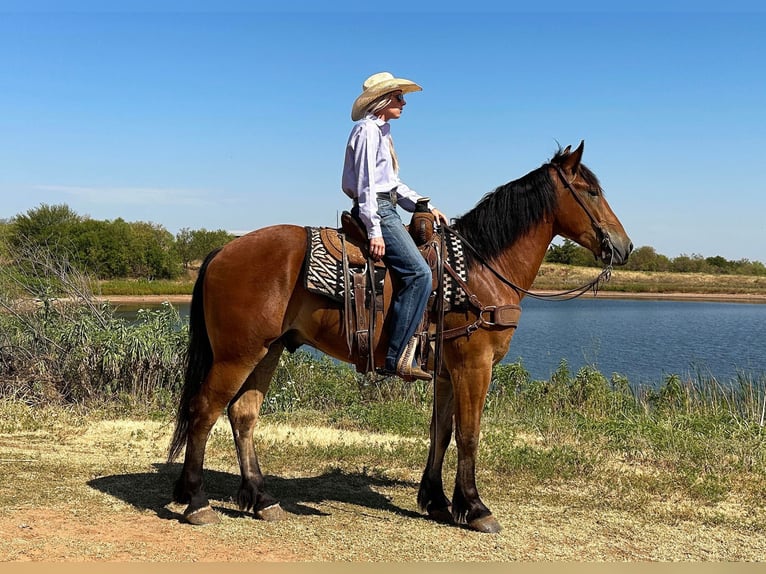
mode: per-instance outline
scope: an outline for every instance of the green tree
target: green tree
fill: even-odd
[[[28,210],[25,214],[19,214],[12,219],[12,230],[10,240],[12,245],[19,246],[31,243],[38,246],[48,246],[51,250],[61,245],[65,250],[69,232],[74,225],[81,223],[84,219],[64,204],[56,205],[41,204],[38,208]]]
[[[0,220],[0,262],[7,260],[9,256],[8,250],[8,246],[10,241],[12,230],[12,226],[9,221],[2,219],[4,220]]]
[[[177,277],[180,272],[180,259],[174,241],[173,235],[162,226],[147,222],[134,222],[129,224],[131,239],[131,276],[152,279],[171,279]]]
[[[569,265],[573,264],[576,258],[576,253],[579,247],[577,244],[570,240],[565,238],[561,245],[551,244],[549,247],[545,257],[545,262],[565,264]]]
[[[561,245],[550,244],[544,260],[550,263],[559,263],[568,265],[583,266],[596,266],[600,265],[591,251],[583,247],[568,239],[564,238]]]
[[[190,267],[192,262],[202,260],[211,251],[224,245],[233,239],[233,235],[223,230],[209,231],[203,228],[198,230],[191,230],[188,228],[183,228],[176,236],[176,247],[185,270]]]
[[[629,270],[642,271],[666,271],[670,268],[670,263],[667,257],[663,255],[657,254],[654,248],[649,246],[643,246],[634,250],[630,255],[625,268]]]
[[[112,222],[95,220],[86,220],[73,228],[70,235],[73,248],[72,259],[78,266],[101,279],[124,277],[128,277],[131,269],[131,237],[129,225],[123,219],[118,219]]]
[[[703,273],[707,271],[708,267],[706,262],[702,255],[696,254],[688,255],[682,254],[677,257],[672,259],[670,263],[670,271],[685,273],[692,272]]]
[[[192,240],[193,242],[193,231],[189,228],[183,228],[175,235],[176,249],[184,269],[188,270],[192,261],[195,259],[193,251]]]
[[[713,257],[709,257],[705,259],[706,264],[710,267],[712,271],[717,273],[728,274],[733,272],[735,268],[735,263],[732,261],[730,261],[721,256],[717,256]]]

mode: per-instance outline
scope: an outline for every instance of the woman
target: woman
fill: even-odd
[[[355,202],[351,212],[364,223],[368,234],[370,254],[376,260],[383,259],[389,269],[399,280],[400,285],[393,295],[390,313],[390,340],[383,369],[377,371],[385,376],[396,375],[406,380],[430,380],[432,376],[413,363],[418,339],[413,336],[423,315],[431,290],[431,271],[402,222],[396,209],[397,204],[409,212],[414,211],[418,200],[428,200],[411,189],[399,179],[397,159],[390,133],[390,120],[400,118],[405,104],[404,94],[422,90],[420,86],[409,80],[397,78],[386,71],[368,77],[363,84],[363,90],[352,106],[351,118],[355,123],[351,131],[346,148],[341,189]],[[428,207],[434,215],[437,223],[448,223],[446,216],[429,203]]]

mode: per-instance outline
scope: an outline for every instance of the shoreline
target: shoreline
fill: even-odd
[[[698,301],[732,303],[751,303],[766,304],[766,294],[729,294],[707,293],[686,293],[626,292],[606,291],[602,290],[594,297],[592,293],[587,292],[580,297],[610,299],[622,299],[682,301]],[[191,295],[111,295],[107,296],[97,296],[96,300],[119,304],[128,304],[132,305],[146,303],[158,304],[164,302],[168,302],[172,304],[188,304],[191,300]],[[534,291],[539,294],[549,295],[557,293],[557,291],[547,290]]]

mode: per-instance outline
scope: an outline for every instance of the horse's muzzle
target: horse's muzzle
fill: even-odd
[[[609,233],[605,233],[601,243],[601,252],[599,257],[603,263],[613,265],[623,265],[627,263],[629,255],[633,249],[633,245],[629,238],[625,235],[615,238]]]

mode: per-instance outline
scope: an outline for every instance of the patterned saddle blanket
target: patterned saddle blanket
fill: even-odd
[[[351,255],[348,263],[345,267],[342,258],[340,231],[336,229],[323,227],[306,227],[308,239],[307,252],[304,262],[304,286],[308,291],[325,296],[340,303],[345,301],[345,285],[354,285],[353,275],[362,272],[366,268],[367,260],[359,255],[359,249],[347,241],[347,255]],[[455,234],[448,234],[445,243],[446,251],[444,263],[452,267],[463,281],[468,282],[467,266],[465,260],[462,242]],[[466,294],[449,273],[444,273],[444,302],[450,307],[462,307],[466,301]],[[386,273],[386,267],[376,264],[374,271],[376,293],[382,294]],[[344,281],[344,266],[349,275]],[[351,297],[354,289],[350,289]]]

